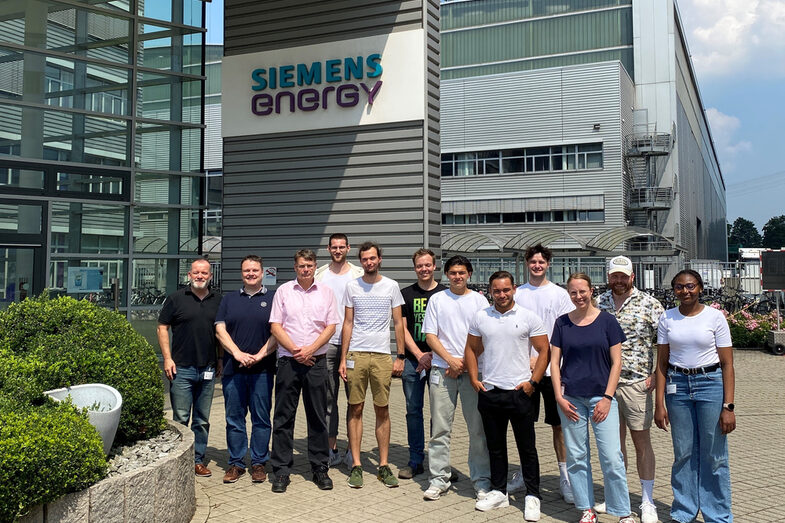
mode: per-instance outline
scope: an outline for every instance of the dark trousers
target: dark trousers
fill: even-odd
[[[327,373],[326,359],[322,357],[317,358],[314,366],[307,366],[299,363],[292,358],[278,358],[278,365],[275,383],[275,404],[273,424],[272,452],[270,461],[275,475],[288,474],[293,463],[293,441],[295,421],[300,395],[302,393],[308,427],[308,450],[309,460],[313,471],[326,471],[328,467],[328,433],[326,420],[327,400]]]
[[[526,494],[535,496],[541,499],[539,491],[540,473],[538,456],[536,448],[534,424],[539,410],[539,396],[535,393],[531,398],[522,390],[503,390],[495,388],[489,391],[479,393],[478,407],[482,420],[487,443],[490,462],[491,485],[494,490],[506,492],[508,468],[507,435],[508,421],[512,426],[521,462]]]

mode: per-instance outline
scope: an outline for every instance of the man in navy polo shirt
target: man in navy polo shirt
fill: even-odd
[[[190,285],[171,294],[165,301],[158,319],[157,336],[163,358],[163,366],[166,377],[170,380],[170,396],[174,421],[187,426],[193,409],[191,429],[194,434],[195,475],[208,478],[212,472],[203,464],[209,432],[209,419],[214,387],[216,364],[216,341],[214,329],[214,321],[222,296],[210,290],[208,284],[212,276],[210,262],[203,258],[193,261],[188,275]],[[170,326],[172,330],[171,348],[168,331]]]
[[[274,291],[269,291],[262,285],[263,271],[262,259],[255,255],[248,255],[240,262],[243,285],[238,291],[225,295],[220,305],[215,321],[216,335],[223,350],[223,372],[222,383],[225,406],[227,446],[229,453],[229,467],[223,478],[223,483],[235,483],[245,472],[245,456],[248,449],[248,437],[246,427],[246,416],[250,409],[251,417],[251,477],[253,482],[260,483],[266,479],[265,463],[269,460],[269,445],[271,433],[270,411],[276,364],[275,350],[277,343],[270,333],[269,319]]]

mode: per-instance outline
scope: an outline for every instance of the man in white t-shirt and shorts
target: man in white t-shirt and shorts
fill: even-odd
[[[331,262],[318,268],[315,274],[315,281],[322,282],[332,289],[337,301],[337,311],[340,318],[340,322],[329,342],[326,358],[328,377],[327,406],[327,414],[329,454],[329,466],[334,466],[340,464],[341,458],[337,448],[337,439],[339,428],[339,417],[337,400],[340,381],[338,370],[341,358],[341,340],[344,311],[343,300],[347,283],[363,275],[363,268],[348,262],[347,258],[350,248],[347,236],[342,233],[333,233],[328,240],[328,250],[331,257]]]
[[[451,487],[450,444],[453,421],[459,395],[469,437],[469,450],[468,461],[470,476],[478,499],[484,499],[490,488],[490,467],[486,442],[481,419],[477,407],[477,393],[472,386],[464,364],[464,353],[470,322],[476,313],[489,305],[486,297],[466,287],[472,272],[471,262],[463,256],[453,256],[444,263],[444,273],[450,281],[450,288],[436,293],[429,299],[423,326],[427,342],[433,353],[429,383],[429,392],[432,436],[429,442],[429,486],[423,495],[424,500],[435,501]]]
[[[347,284],[343,302],[345,309],[342,337],[342,357],[338,372],[346,383],[349,407],[348,418],[348,430],[349,446],[353,461],[348,483],[351,488],[361,488],[363,484],[363,473],[360,460],[360,453],[363,429],[362,420],[363,410],[368,384],[371,389],[376,417],[376,434],[379,451],[379,465],[377,477],[386,487],[398,487],[398,481],[390,470],[388,462],[390,434],[391,430],[388,404],[392,373],[401,376],[403,368],[403,359],[396,359],[394,364],[390,353],[390,320],[393,320],[398,355],[405,355],[404,334],[401,307],[404,302],[397,282],[380,274],[382,258],[381,248],[373,242],[365,242],[359,248],[359,258],[364,271],[363,276]]]
[[[478,409],[482,418],[490,459],[492,489],[485,498],[476,502],[476,509],[482,511],[509,506],[509,499],[506,490],[508,466],[507,441],[507,425],[512,425],[526,486],[524,517],[525,521],[538,521],[540,517],[540,473],[534,425],[539,412],[539,397],[536,393],[536,386],[544,375],[549,360],[549,340],[543,323],[534,313],[516,304],[513,297],[516,291],[513,277],[508,271],[498,271],[489,277],[489,286],[494,305],[476,313],[470,325],[465,355],[467,371],[473,387],[478,393]],[[484,367],[481,381],[478,375],[478,358],[484,354]],[[532,347],[539,356],[533,371],[530,367]]]
[[[542,321],[550,340],[555,322],[558,317],[575,309],[566,290],[547,280],[547,273],[553,253],[546,247],[539,244],[527,248],[524,255],[529,275],[528,282],[518,287],[515,296],[516,303],[536,314]],[[566,466],[566,451],[558,409],[551,383],[550,367],[546,365],[546,372],[536,390],[541,396],[545,414],[544,422],[552,427],[553,445],[557,459],[560,479],[560,492],[564,500],[568,503],[574,502]],[[524,482],[521,471],[516,471],[507,486],[508,492],[513,492],[521,488]],[[532,369],[538,359],[536,354],[532,354]]]

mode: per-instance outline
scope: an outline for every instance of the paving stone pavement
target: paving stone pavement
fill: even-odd
[[[474,492],[468,477],[467,455],[468,439],[460,409],[457,409],[451,448],[451,461],[460,478],[440,500],[425,502],[421,494],[427,486],[427,473],[412,480],[401,480],[399,488],[388,489],[375,479],[378,452],[373,431],[373,408],[366,408],[362,457],[365,485],[362,489],[351,489],[345,484],[349,473],[344,466],[329,470],[336,487],[330,491],[320,491],[310,480],[310,469],[307,459],[305,416],[301,404],[296,423],[294,465],[291,484],[285,494],[272,494],[269,481],[254,485],[247,473],[235,484],[223,485],[222,477],[227,464],[223,399],[218,386],[213,403],[207,456],[213,475],[209,478],[197,478],[197,511],[193,522],[294,521],[452,521],[523,521],[523,494],[511,494],[510,507],[483,513],[474,510]],[[735,354],[737,430],[729,437],[734,516],[737,523],[781,521],[785,497],[785,359],[759,350],[736,350]],[[542,522],[575,522],[581,516],[574,507],[563,502],[558,493],[558,471],[552,447],[550,428],[538,421],[536,432],[541,468]],[[657,463],[654,496],[661,521],[669,522],[669,507],[672,497],[669,480],[672,457],[670,434],[653,427],[652,437]],[[408,462],[404,399],[400,380],[394,379],[390,400],[392,427],[390,462],[394,473]],[[632,508],[635,512],[640,502],[641,488],[633,465],[628,473]],[[594,491],[596,499],[603,499],[601,471],[593,450]],[[508,440],[511,464],[516,466],[519,462],[510,428]],[[346,449],[345,423],[342,418],[339,448]],[[617,522],[614,516],[600,515],[600,523]],[[341,412],[346,408],[342,397]]]

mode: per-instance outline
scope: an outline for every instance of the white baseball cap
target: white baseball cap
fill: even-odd
[[[630,259],[624,256],[617,256],[608,261],[608,275],[617,272],[621,272],[629,276],[633,273],[633,268],[632,263]]]

